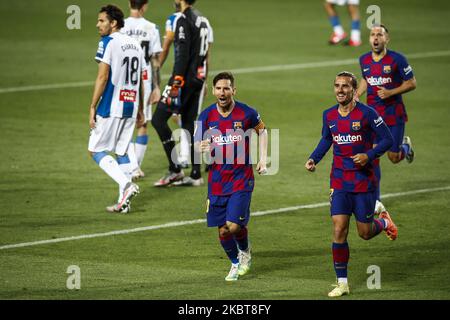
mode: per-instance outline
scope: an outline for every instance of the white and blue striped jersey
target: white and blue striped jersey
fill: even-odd
[[[110,66],[110,70],[108,80],[100,101],[97,108],[97,114],[103,117],[136,118],[138,110],[141,79],[141,74],[145,67],[144,55],[140,45],[136,40],[120,32],[116,32],[101,38],[95,58],[96,61],[105,63]]]

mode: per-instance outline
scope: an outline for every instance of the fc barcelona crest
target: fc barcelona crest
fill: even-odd
[[[383,72],[387,74],[391,73],[391,67],[390,65],[386,65],[384,66],[383,67]]]
[[[242,129],[242,122],[240,121],[237,121],[233,122],[234,131],[235,130]]]
[[[352,122],[352,129],[353,131],[357,131],[361,129],[361,125],[360,121],[356,121]]]

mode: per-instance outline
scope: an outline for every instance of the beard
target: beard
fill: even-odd
[[[345,106],[352,102],[354,97],[354,95],[353,95],[346,97],[346,98],[343,102],[339,102],[339,100],[336,96],[336,101],[340,104],[344,106]]]

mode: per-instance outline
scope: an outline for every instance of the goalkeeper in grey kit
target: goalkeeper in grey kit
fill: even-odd
[[[152,124],[157,132],[162,143],[169,163],[169,170],[162,178],[155,182],[154,186],[167,186],[175,182],[179,185],[187,185],[196,186],[202,184],[200,164],[194,162],[193,138],[194,124],[197,114],[199,101],[203,85],[206,78],[205,61],[208,50],[208,25],[199,12],[192,7],[196,0],[175,0],[175,3],[180,5],[182,14],[178,20],[175,30],[174,44],[175,48],[175,62],[171,78],[163,92],[152,119]],[[171,156],[175,143],[172,138],[172,132],[167,122],[173,113],[180,114],[182,118],[182,128],[188,131],[191,139],[191,158],[192,170],[190,177],[185,177],[180,165]]]

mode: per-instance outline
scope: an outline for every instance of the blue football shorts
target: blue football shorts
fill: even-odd
[[[354,214],[357,221],[364,223],[369,223],[373,222],[376,200],[376,191],[364,192],[350,192],[338,190],[333,190],[330,195],[331,209],[330,207],[331,216],[336,215],[343,214],[350,215]]]
[[[397,153],[400,152],[400,146],[403,142],[404,133],[405,127],[405,123],[402,123],[395,126],[388,126],[389,129],[393,137],[394,142],[392,146],[389,151]],[[377,137],[375,140],[375,144],[376,144],[380,141]]]
[[[250,217],[250,207],[252,192],[245,191],[241,191],[225,196],[209,196],[207,203],[207,223],[208,227],[212,227],[225,225],[227,220],[228,221],[244,226],[248,224]]]

